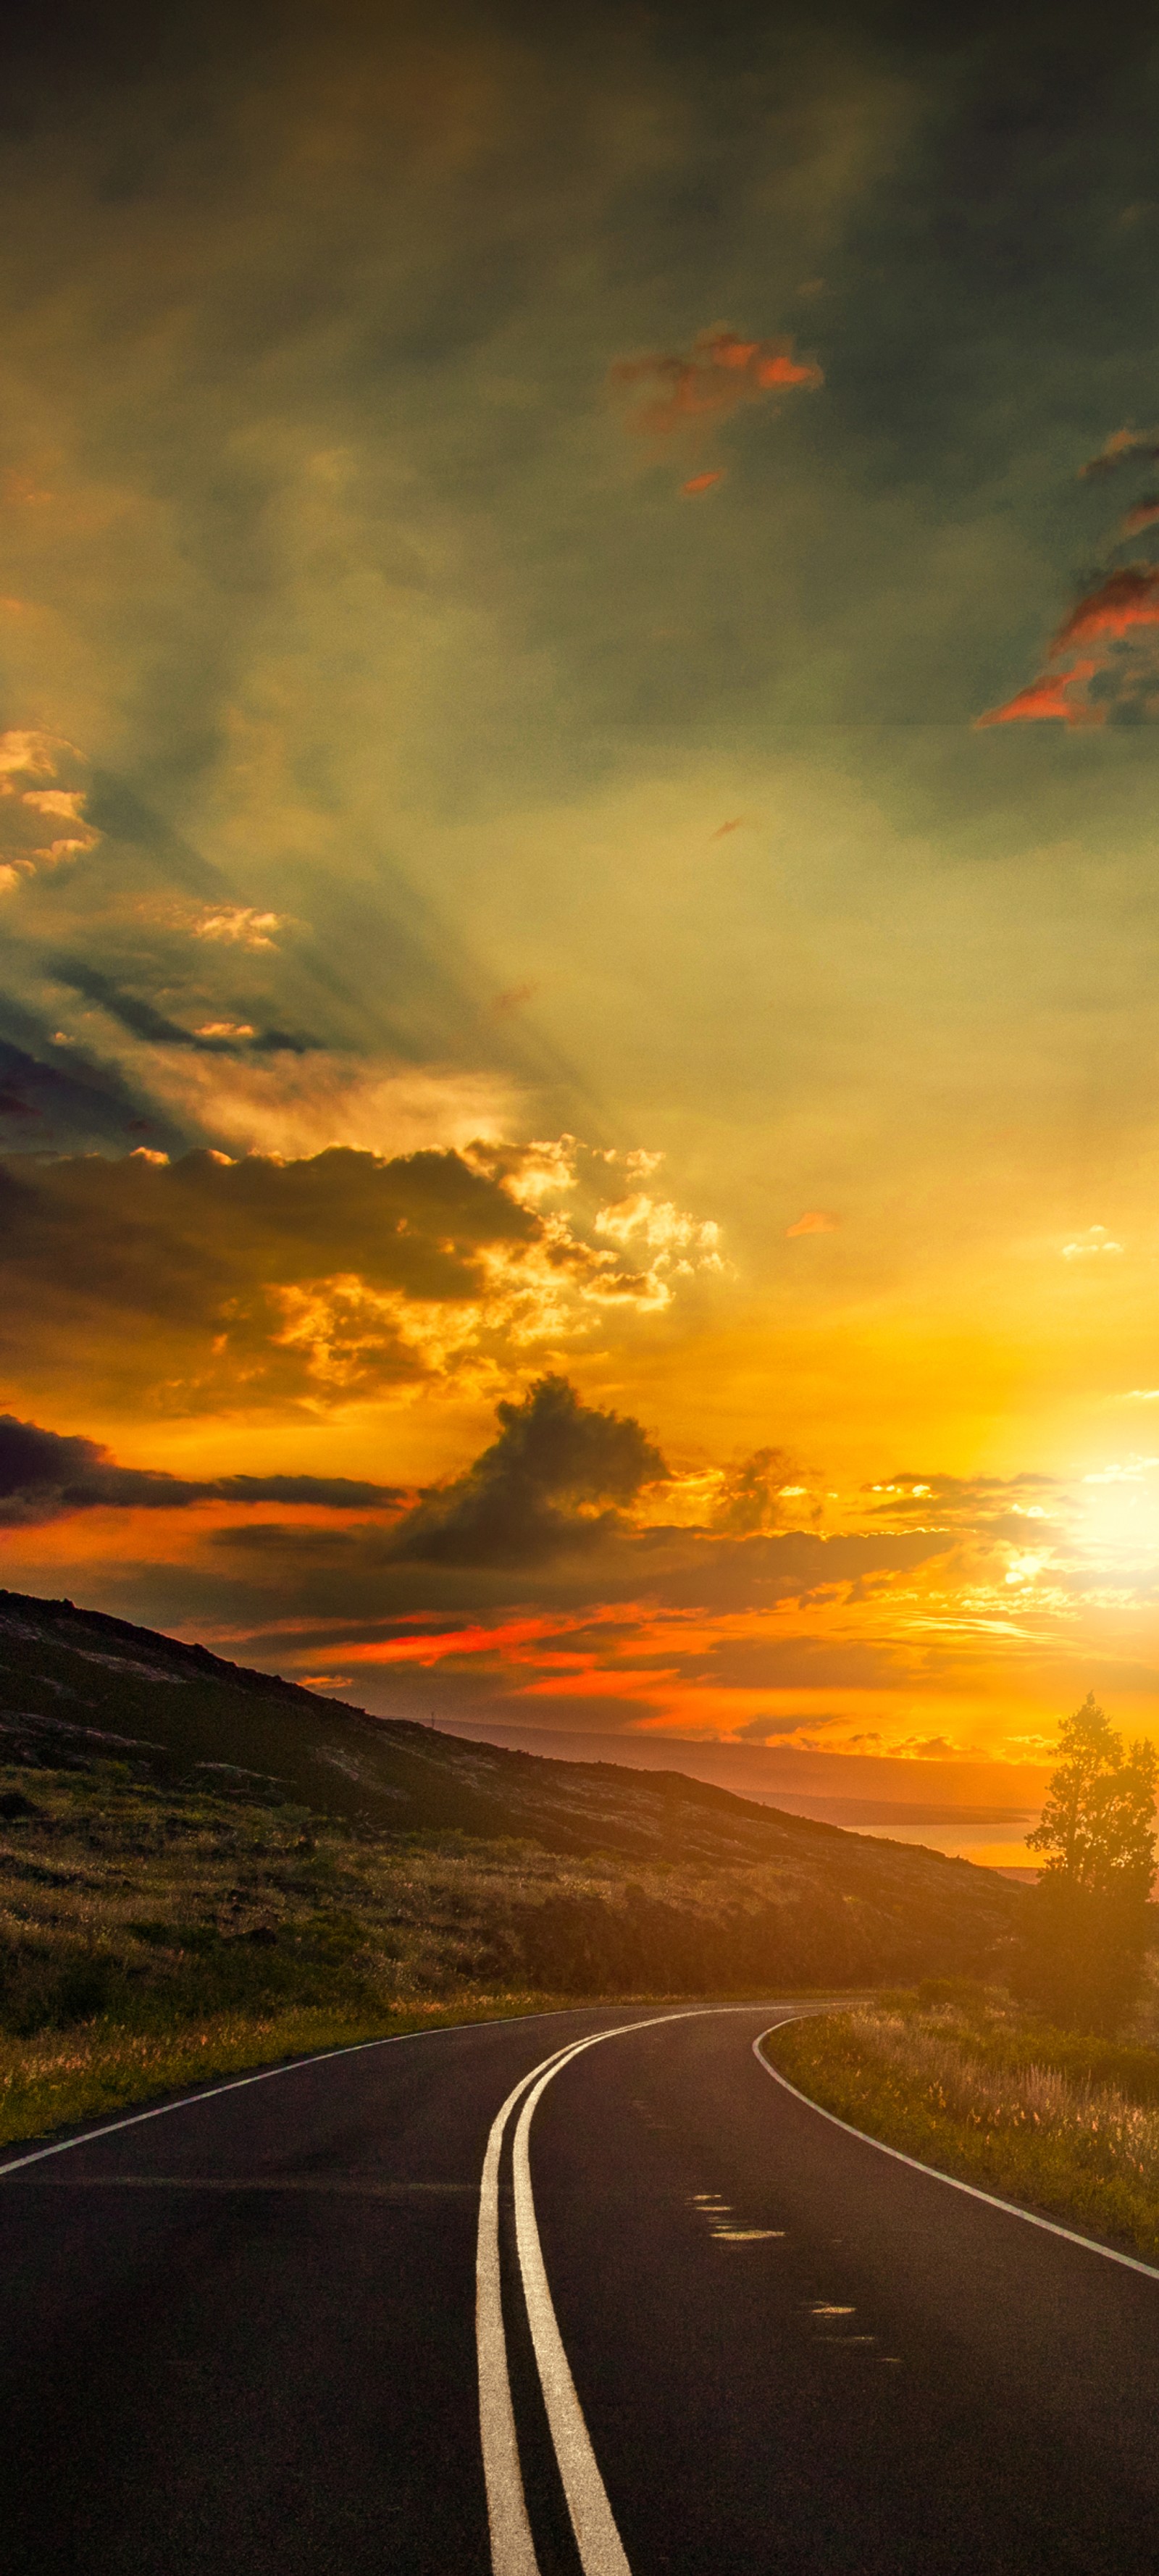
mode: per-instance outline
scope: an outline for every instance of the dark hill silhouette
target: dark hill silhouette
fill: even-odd
[[[519,1912],[518,1937],[528,1975],[556,1988],[596,1990],[643,1984],[693,1989],[759,1982],[776,1958],[784,1975],[848,1980],[994,1967],[1015,1928],[1023,1893],[994,1874],[919,1847],[872,1839],[770,1807],[678,1773],[560,1760],[464,1740],[408,1721],[385,1719],[101,1612],[7,1591],[0,1593],[0,1763],[78,1771],[113,1758],[175,1795],[194,1787],[265,1804],[290,1803],[374,1836],[464,1836],[479,1844],[532,1844],[563,1859],[600,1854],[613,1866],[615,1901],[569,1887]]]

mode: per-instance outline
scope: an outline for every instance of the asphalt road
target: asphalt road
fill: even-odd
[[[769,2080],[751,2046],[778,2011],[773,2005],[661,2020],[616,2008],[442,2032],[294,2068],[84,2142],[0,2178],[0,2565],[16,2576],[463,2576],[507,2576],[918,2576],[1159,2570],[1159,2283],[961,2194],[843,2134]],[[575,2040],[616,2026],[621,2034],[560,2063],[519,2134],[530,2094],[499,2110],[531,2070]],[[490,2139],[497,2233],[490,2272],[483,2172]]]

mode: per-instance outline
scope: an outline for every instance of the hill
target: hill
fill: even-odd
[[[679,1774],[554,1759],[466,1741],[410,1722],[382,1719],[146,1629],[63,1602],[0,1591],[0,1761],[11,1784],[36,1772],[65,1792],[104,1777],[153,1811],[264,1815],[268,1830],[329,1818],[335,1848],[381,1854],[382,1868],[438,1869],[440,1898],[428,1887],[428,1909],[445,1916],[450,1874],[461,1886],[453,1960],[427,1957],[427,1987],[450,1974],[562,1992],[751,1990],[776,1983],[856,1983],[931,1973],[981,1973],[998,1965],[1022,1904],[1021,1891],[970,1864],[782,1812]],[[0,1872],[28,1865],[29,1834],[21,1831]]]

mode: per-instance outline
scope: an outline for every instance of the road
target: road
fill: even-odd
[[[0,2181],[1,2563],[7,2576],[493,2576],[966,2576],[1125,2576],[1159,2567],[1159,2282],[956,2191],[843,2133],[768,2078],[751,2044],[787,2006],[689,2012],[606,2008],[440,2032],[305,2064],[210,2094],[5,2173]],[[524,2078],[554,2058],[530,2115]]]

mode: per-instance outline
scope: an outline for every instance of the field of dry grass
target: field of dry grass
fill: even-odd
[[[292,1807],[222,1793],[163,1791],[107,1760],[83,1772],[0,1768],[0,2142],[21,2138],[211,2076],[296,2053],[443,2022],[563,2006],[586,1994],[688,1992],[687,1977],[632,1978],[635,1951],[663,1948],[665,1927],[683,1927],[685,1947],[721,1928],[721,1873],[663,1864],[631,1870],[616,1855],[566,1858],[524,1841],[479,1842],[454,1833],[387,1837]],[[735,1943],[747,1896],[759,1934],[767,1920],[767,1871],[728,1873],[724,1931]]]
[[[965,2005],[903,1998],[788,2025],[765,2044],[771,2060],[802,2092],[852,2125],[926,2163],[1155,2261],[1159,2256],[1159,2050],[1148,2044],[1088,2040],[1028,2023],[1001,1997],[974,1996]]]

